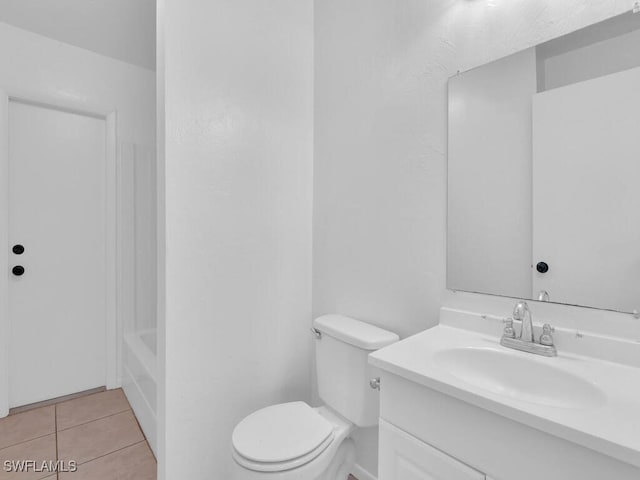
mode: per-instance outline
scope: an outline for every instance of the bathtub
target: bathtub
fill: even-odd
[[[124,335],[123,350],[123,375],[122,382],[125,393],[152,450],[156,455],[157,434],[157,331],[153,329]]]

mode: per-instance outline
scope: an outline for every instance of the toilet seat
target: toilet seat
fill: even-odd
[[[296,468],[310,462],[320,455],[334,440],[334,425],[304,402],[293,402],[283,404],[273,405],[254,412],[239,423],[234,430],[232,437],[233,453],[234,458],[240,465],[251,470],[263,472],[283,471]]]
[[[255,462],[241,456],[234,448],[233,457],[236,462],[244,468],[258,472],[282,472],[294,469],[306,465],[315,459],[329,447],[333,441],[333,437],[330,436],[319,446],[307,454],[285,462]]]

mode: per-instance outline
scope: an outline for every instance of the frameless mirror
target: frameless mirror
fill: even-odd
[[[640,13],[622,15],[452,77],[449,82],[448,213],[448,285],[450,289],[632,312],[640,307]]]

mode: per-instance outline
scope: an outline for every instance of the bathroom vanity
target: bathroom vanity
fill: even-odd
[[[540,480],[637,480],[640,476],[640,342],[604,337],[557,328],[554,333],[559,355],[551,358],[506,348],[499,344],[503,326],[500,318],[447,309],[442,309],[440,325],[372,354],[369,362],[381,370],[381,389],[379,463],[379,480]],[[541,334],[541,325],[534,324],[535,335]]]
[[[640,128],[640,14],[629,12],[453,76],[448,83],[448,135],[447,288],[454,291],[515,298],[513,319],[443,308],[438,326],[370,355],[370,363],[381,370],[379,480],[540,480],[640,480],[640,322],[640,233],[638,184],[640,176],[638,132]],[[532,309],[546,314],[532,319],[526,300],[544,302]],[[601,323],[617,317],[616,325],[589,323],[599,309]],[[550,306],[550,302],[571,305],[563,308]]]

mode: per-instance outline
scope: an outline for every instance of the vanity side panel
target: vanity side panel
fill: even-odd
[[[513,421],[391,374],[382,373],[381,378],[381,418],[395,426],[496,480],[539,480],[542,474],[546,480],[601,480],[605,478],[620,480],[636,480],[640,478],[640,469],[599,453]]]

